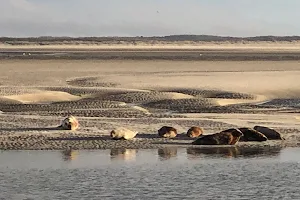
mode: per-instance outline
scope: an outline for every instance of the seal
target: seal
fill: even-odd
[[[63,120],[60,126],[58,127],[63,129],[66,130],[74,130],[78,129],[79,125],[78,120],[73,116],[71,115],[69,116]]]
[[[158,130],[158,134],[160,137],[169,138],[173,138],[177,136],[177,130],[175,128],[168,126],[164,126]]]
[[[132,139],[136,136],[137,132],[135,132],[123,127],[118,127],[120,128],[117,128],[111,131],[110,134],[111,138],[117,140],[127,140]]]
[[[239,129],[233,128],[229,129],[228,129],[221,132],[222,133],[230,133],[234,135],[235,136],[237,137],[234,137],[232,142],[230,143],[235,144],[241,139],[239,138],[243,137],[243,134]],[[239,136],[241,137],[238,137]]]
[[[263,134],[270,140],[284,140],[284,139],[281,135],[280,133],[273,129],[267,127],[261,126],[254,126],[254,130],[255,130]]]
[[[243,137],[240,138],[240,141],[267,141],[268,139],[265,135],[253,129],[249,128],[248,128],[242,127],[244,128],[237,128],[243,133]]]
[[[239,131],[235,130],[231,131],[227,130],[228,131],[224,131],[210,135],[207,135],[203,136],[192,142],[193,145],[235,145],[240,139],[242,135],[244,134]]]
[[[195,138],[201,136],[203,133],[203,129],[199,127],[193,126],[195,127],[191,127],[187,132],[187,136],[193,138]]]

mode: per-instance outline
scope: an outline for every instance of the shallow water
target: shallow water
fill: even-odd
[[[0,199],[107,199],[300,199],[300,148],[270,149],[257,148],[239,149],[234,147],[228,148],[170,148],[146,150],[115,149],[111,150],[83,151],[64,152],[56,151],[1,151],[0,156]]]

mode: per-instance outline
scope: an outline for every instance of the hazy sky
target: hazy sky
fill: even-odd
[[[179,34],[204,34],[238,36],[273,35],[300,35],[300,0],[0,0],[0,36],[110,36],[145,36]]]

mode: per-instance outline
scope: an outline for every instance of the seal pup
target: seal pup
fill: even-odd
[[[280,133],[273,129],[267,127],[261,126],[254,126],[254,130],[255,130],[263,134],[270,140],[284,140],[284,139],[281,135]]]
[[[58,127],[63,129],[66,130],[74,130],[78,129],[79,125],[78,120],[73,116],[71,115],[69,116],[63,120],[60,126]]]
[[[158,130],[158,134],[160,137],[169,138],[175,138],[177,135],[177,130],[175,128],[168,126],[164,126],[162,127]]]
[[[113,129],[110,133],[111,138],[115,140],[126,140],[133,139],[136,135],[139,132],[135,132],[123,127],[118,127],[120,128]]]
[[[240,141],[266,141],[269,139],[263,134],[262,133],[250,128],[246,128],[242,127],[244,128],[237,128],[243,133],[243,137],[241,137]]]
[[[242,135],[244,134],[239,131],[235,130],[230,131],[229,130],[225,131],[209,135],[205,135],[192,142],[193,145],[235,145],[240,139]]]
[[[203,133],[203,129],[199,127],[194,126],[190,128],[187,132],[187,136],[193,138],[195,138],[201,136]]]

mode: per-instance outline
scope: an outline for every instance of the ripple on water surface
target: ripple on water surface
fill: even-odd
[[[300,186],[300,148],[272,149],[252,148],[244,149],[232,147],[226,148],[184,148],[166,147],[166,148],[150,150],[118,149],[107,150],[62,152],[58,151],[4,151],[0,153],[0,187],[1,199],[106,199],[225,199],[300,199],[300,194],[297,190]]]

